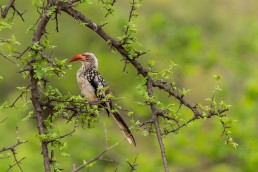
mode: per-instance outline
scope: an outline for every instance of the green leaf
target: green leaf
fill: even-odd
[[[153,60],[149,60],[148,62],[148,66],[153,67],[155,65],[155,61]]]
[[[214,74],[213,77],[215,80],[216,81],[222,80],[221,79],[221,75],[218,75]]]
[[[59,149],[61,151],[65,149],[67,149],[67,143],[65,141]]]
[[[187,91],[184,87],[181,91],[180,89],[179,91],[182,96],[185,96],[189,94],[191,90],[192,89],[187,89]]]
[[[46,0],[32,0],[32,4],[36,7],[42,7],[44,4]]]
[[[149,135],[149,131],[147,130],[143,130],[142,133],[143,136],[148,136]]]
[[[127,116],[131,117],[131,116],[135,113],[131,111],[127,113]]]
[[[13,34],[9,40],[12,44],[17,45],[21,45],[16,39],[16,38]]]
[[[47,12],[47,16],[50,16],[54,14],[57,8],[57,6],[51,6]]]
[[[14,24],[10,22],[8,23],[6,22],[2,19],[0,19],[0,31],[5,30],[11,29],[13,25]]]
[[[36,42],[36,44],[35,42],[31,48],[33,49],[31,50],[38,51],[42,50],[42,46],[38,43],[40,42]]]
[[[138,119],[135,123],[135,125],[139,125],[140,123],[140,121]]]
[[[22,119],[22,121],[26,121],[30,119],[34,113],[33,111],[30,111],[25,118]]]
[[[96,163],[97,162],[93,162],[87,165],[88,168],[89,166],[89,168],[94,166]],[[86,162],[85,163],[86,165]]]
[[[62,151],[61,156],[67,157],[71,155],[70,154],[63,152]]]
[[[8,104],[8,102],[6,100],[0,107],[0,109],[3,109],[9,106],[7,106]]]

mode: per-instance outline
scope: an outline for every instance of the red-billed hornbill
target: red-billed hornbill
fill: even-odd
[[[79,54],[75,56],[71,59],[70,58],[69,63],[75,61],[80,61],[82,62],[82,66],[77,72],[77,81],[81,90],[81,94],[91,101],[101,101],[107,94],[111,94],[111,92],[106,81],[105,81],[101,75],[98,71],[98,62],[97,58],[93,53],[87,52],[85,53]],[[136,143],[132,134],[127,125],[117,110],[114,110],[114,106],[115,106],[113,101],[109,100],[102,103],[102,107],[103,105],[109,114],[111,114],[122,131],[130,144],[132,144],[136,145]],[[103,89],[102,93],[104,93],[102,95],[98,93],[99,89],[101,93],[101,89]]]

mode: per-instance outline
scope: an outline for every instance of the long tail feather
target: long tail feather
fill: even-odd
[[[129,143],[134,145],[135,147],[136,145],[136,143],[134,138],[132,134],[124,120],[123,120],[121,116],[118,112],[115,112],[111,113],[112,116],[115,120],[119,127],[120,128],[127,139]]]

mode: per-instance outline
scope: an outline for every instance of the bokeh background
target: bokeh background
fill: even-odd
[[[219,121],[216,117],[205,121],[196,121],[189,127],[185,127],[177,134],[171,134],[164,137],[168,161],[171,171],[184,172],[189,171],[208,172],[253,172],[257,170],[258,160],[257,108],[258,104],[258,57],[258,2],[253,0],[215,0],[211,1],[203,0],[183,0],[179,1],[163,0],[144,0],[142,6],[138,11],[139,17],[134,21],[137,25],[137,36],[143,50],[151,51],[140,60],[144,63],[150,59],[156,61],[155,70],[159,71],[166,67],[171,60],[178,65],[174,73],[173,79],[178,87],[192,89],[191,94],[187,96],[188,100],[195,103],[204,102],[206,98],[211,97],[214,86],[213,74],[223,75],[220,85],[223,90],[219,97],[233,106],[227,115],[239,122],[233,124],[231,131],[233,138],[239,145],[237,149],[225,144],[225,140],[221,135],[223,130]],[[123,108],[135,111],[134,119],[143,121],[150,118],[150,112],[136,103],[140,98],[136,90],[138,83],[136,73],[132,67],[128,66],[128,73],[123,72],[123,62],[118,54],[114,54],[100,37],[67,15],[63,13],[59,17],[59,32],[55,32],[55,21],[50,22],[47,29],[53,44],[57,46],[51,54],[55,57],[61,59],[69,59],[80,52],[89,51],[94,52],[99,58],[99,70],[108,82],[115,96],[119,97],[118,102]],[[129,171],[129,167],[126,161],[133,162],[138,154],[136,171],[163,171],[163,166],[157,141],[154,135],[144,136],[139,131],[135,135],[137,143],[136,149],[125,141],[107,153],[104,157],[106,161],[99,161],[91,168],[83,171],[115,171]],[[18,158],[27,157],[21,164],[26,171],[43,171],[42,160],[35,122],[33,119],[26,121],[21,121],[31,109],[18,108],[0,110],[0,121],[8,117],[6,121],[0,124],[0,148],[16,143],[16,127],[18,127],[20,140],[29,140],[29,142],[17,148]],[[68,144],[64,151],[71,156],[56,155],[60,167],[68,171],[72,170],[73,163],[77,165],[92,158],[105,147],[105,127],[107,130],[108,140],[110,144],[120,141],[123,137],[119,130],[109,118],[103,113],[96,128],[90,130],[79,128],[73,136],[63,139]],[[83,5],[77,8],[94,21],[98,23],[108,20],[109,24],[103,28],[113,37],[121,36],[123,28],[127,21],[129,12],[128,1],[118,1],[115,6],[115,16],[104,19],[105,11],[96,5],[96,1],[92,0],[91,4]],[[13,21],[15,26],[9,31],[1,31],[0,38],[10,38],[13,34],[22,45],[16,47],[19,52],[31,44],[33,33],[27,29],[34,24],[39,16],[31,1],[16,1],[16,7],[22,11],[27,10],[24,15],[25,23],[16,16]],[[1,57],[0,74],[3,78],[0,82],[0,101],[1,105],[6,99],[11,104],[19,94],[16,86],[28,86],[28,81],[21,79],[18,67]],[[56,77],[51,78],[51,84],[55,86],[63,93],[80,94],[75,77],[75,73],[81,64],[73,63],[72,70],[68,70],[66,75],[60,79]],[[12,155],[6,159],[1,158],[9,155],[6,151],[0,158],[0,171],[7,169],[9,163],[13,162]],[[57,123],[61,132],[69,132],[73,126],[61,120]],[[1,0],[0,5],[5,4],[6,0]],[[184,115],[192,115],[187,110]],[[20,171],[17,167],[11,171]],[[20,105],[24,102],[19,100]]]

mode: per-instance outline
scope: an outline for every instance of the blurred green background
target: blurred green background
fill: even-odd
[[[216,74],[222,75],[221,87],[223,91],[219,96],[227,103],[233,105],[228,115],[238,121],[231,130],[233,138],[240,145],[237,149],[225,144],[221,135],[223,130],[219,121],[215,118],[204,121],[196,121],[189,127],[183,128],[179,134],[171,134],[164,137],[168,161],[171,171],[182,172],[193,171],[208,172],[252,172],[257,170],[258,165],[257,112],[258,100],[258,55],[258,2],[253,0],[229,0],[225,1],[217,0],[210,1],[204,0],[183,0],[179,1],[163,0],[145,0],[138,12],[140,17],[135,21],[138,31],[137,36],[142,45],[141,50],[149,50],[151,51],[140,60],[144,63],[150,59],[156,61],[155,71],[159,71],[167,66],[170,60],[178,64],[173,79],[178,86],[192,89],[191,94],[186,98],[193,103],[203,102],[207,98],[211,97],[214,84],[212,76]],[[115,96],[119,97],[118,103],[124,108],[135,111],[134,119],[142,121],[150,119],[150,111],[136,104],[139,99],[136,89],[138,83],[135,70],[128,65],[128,73],[123,73],[123,63],[119,54],[114,54],[100,37],[64,13],[59,16],[59,33],[55,32],[55,21],[51,21],[47,28],[48,36],[52,38],[53,44],[57,46],[51,54],[55,57],[61,59],[68,59],[81,52],[90,51],[95,53],[99,60],[99,69],[111,87]],[[92,168],[81,171],[115,171],[129,171],[129,167],[126,161],[133,162],[138,153],[136,171],[163,171],[160,151],[155,136],[143,136],[140,132],[134,134],[137,142],[136,149],[125,141],[110,151],[104,156],[107,161],[98,161]],[[32,119],[28,121],[21,121],[30,109],[16,109],[0,110],[0,121],[8,117],[6,121],[0,124],[0,148],[16,143],[16,126],[18,127],[20,139],[30,141],[26,144],[17,147],[18,158],[27,157],[21,164],[25,171],[43,171],[42,160],[39,142],[36,137],[37,133],[35,121]],[[112,120],[103,113],[96,128],[90,130],[79,128],[73,136],[64,139],[68,146],[64,151],[71,155],[66,157],[57,155],[59,166],[69,172],[74,164],[78,165],[92,158],[105,147],[105,124],[107,129],[109,144],[122,140],[123,136]],[[108,19],[109,23],[104,28],[111,36],[116,37],[121,35],[129,13],[128,1],[117,2],[115,6],[115,16],[104,19],[105,12],[92,0],[93,4],[83,5],[77,8],[98,24]],[[13,21],[15,23],[12,30],[1,32],[0,38],[8,38],[14,35],[21,44],[17,49],[21,51],[30,45],[33,33],[26,30],[37,21],[38,14],[30,1],[16,1],[16,7],[22,11],[27,10],[24,15],[25,23],[16,16]],[[0,82],[0,104],[7,100],[11,104],[19,94],[16,86],[28,86],[28,81],[22,79],[18,72],[20,68],[1,57],[0,74],[3,78]],[[74,63],[71,70],[62,78],[53,77],[50,82],[65,94],[69,92],[76,95],[80,94],[75,77],[75,73],[81,64]],[[0,158],[0,171],[7,169],[9,163],[13,162],[12,155],[5,151]],[[65,133],[72,129],[72,125],[60,120],[58,124],[61,132]],[[7,0],[3,0],[0,5],[6,4]],[[11,158],[1,159],[9,154]],[[20,171],[16,166],[12,171]],[[189,116],[190,112],[186,111],[184,115]]]

